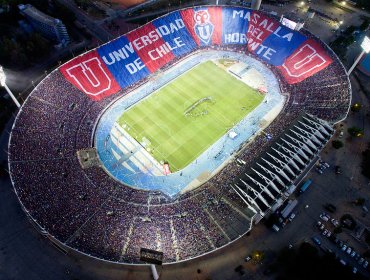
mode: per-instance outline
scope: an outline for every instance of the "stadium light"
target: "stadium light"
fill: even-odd
[[[22,107],[16,98],[7,86],[6,83],[6,76],[4,70],[2,66],[0,66],[0,85],[4,87],[18,108]]]
[[[154,280],[158,280],[159,278],[159,276],[156,268],[154,264],[150,264],[151,272],[152,272],[152,276]]]
[[[363,42],[361,43],[362,51],[355,61],[354,63],[348,71],[348,77],[357,65],[358,63],[362,58],[365,53],[369,53],[370,51],[370,41],[369,37],[365,36]]]
[[[0,82],[1,86],[5,86],[6,78],[3,68],[0,66]]]

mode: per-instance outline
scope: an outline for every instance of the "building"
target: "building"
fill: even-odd
[[[66,28],[62,21],[45,14],[29,4],[23,5],[25,4],[19,4],[18,7],[22,15],[25,16],[28,22],[32,27],[36,31],[41,33],[41,34],[49,39],[62,44],[63,45],[67,45],[70,41],[70,39]]]
[[[270,145],[270,147],[252,166],[247,168],[240,178],[237,179],[232,187],[239,195],[253,212],[259,215],[256,219],[257,223],[263,217],[277,209],[289,196],[293,192],[288,189],[297,186],[297,184],[318,159],[321,151],[333,135],[334,131],[333,127],[328,123],[318,118],[308,114],[302,114],[287,130],[282,133],[279,139]]]

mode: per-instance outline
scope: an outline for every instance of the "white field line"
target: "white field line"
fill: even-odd
[[[117,160],[120,161],[122,157],[127,156],[127,157],[122,164],[123,165],[127,168],[127,161],[130,161],[136,165],[142,172],[146,172],[146,168],[142,163],[135,159],[134,154],[130,154],[130,151],[124,147],[123,142],[123,141],[117,139],[118,137],[121,138],[125,138],[116,135],[119,133],[117,130],[113,129],[111,132],[111,137],[112,141],[116,146],[123,154],[123,156],[118,155],[119,159]],[[134,171],[131,167],[129,168],[128,168],[131,172],[135,172]],[[114,150],[113,152],[116,154],[117,154]]]
[[[184,72],[177,76],[173,79],[168,82],[153,92],[134,104],[128,108],[127,107],[127,111],[134,107],[140,103],[151,97],[155,98],[155,95],[158,94],[161,89],[167,86],[172,83],[191,70],[192,70],[198,66],[199,66],[199,62]],[[151,158],[156,161],[157,164],[160,165],[158,161],[155,159],[149,154],[150,158]],[[124,130],[116,123],[117,126],[120,131]],[[158,146],[154,148],[159,149],[161,145]],[[161,171],[163,175],[163,169],[161,166]],[[171,165],[178,169],[174,164]],[[142,135],[142,133],[137,133],[138,135]],[[141,120],[145,118],[145,116],[140,119]],[[158,152],[161,154],[162,154],[160,151]],[[148,152],[145,150],[144,148],[145,152]],[[170,155],[173,154],[172,152]],[[136,123],[139,121],[135,122]]]
[[[230,128],[225,124],[227,123],[232,123],[230,119],[224,116],[217,110],[213,109],[216,114],[216,115],[215,121],[219,121],[223,123],[223,125],[225,128],[229,128],[227,131],[231,128],[233,127],[237,124],[230,126]],[[210,147],[222,137],[223,136],[221,136],[212,143],[210,143],[206,149],[201,149],[194,157],[190,158],[188,162],[186,162],[185,166],[189,165],[192,162],[202,154]],[[200,128],[199,124],[200,122],[196,120],[192,122],[194,123],[193,124],[199,128]],[[171,155],[177,152],[181,147],[182,146],[178,145],[178,148],[174,150],[173,151],[170,155]],[[245,115],[245,116],[249,114],[251,111]],[[226,133],[225,131],[224,135]]]
[[[124,167],[132,172],[136,172],[126,163],[128,162],[125,161],[121,163]],[[119,161],[121,157],[120,156],[117,152],[113,150],[112,152],[115,157],[117,160],[118,161]]]
[[[126,137],[125,133],[120,129],[121,128],[117,125],[116,124],[112,130],[112,135],[114,132],[117,138],[120,142],[124,143],[124,146],[128,149],[128,153],[130,153],[130,151],[135,151],[137,148],[137,146],[132,142],[130,138]],[[135,139],[134,141],[136,141]]]
[[[162,86],[138,102],[134,104],[132,108],[139,104],[139,103],[144,102],[149,98],[154,98],[159,92],[162,88],[167,86],[175,81],[183,75],[200,65],[197,64]],[[231,121],[228,117],[221,114],[219,110],[214,110],[215,114],[215,122],[222,122],[223,126],[227,129],[225,133],[237,124],[232,123]],[[151,166],[156,165],[162,176],[163,174],[163,168],[155,158],[144,149],[140,145],[140,149],[150,160]],[[210,147],[215,143],[210,143],[206,149],[202,149],[196,156],[191,158],[185,165],[186,166],[196,159]],[[237,77],[225,69],[221,68],[221,69],[237,80],[241,81],[249,87],[251,87],[246,81]],[[126,138],[130,139],[132,138],[121,126],[116,123],[115,125],[118,130],[123,134],[125,134]],[[164,160],[166,159],[166,156],[162,154],[161,149],[163,146],[163,144],[158,144],[160,145],[154,147],[157,153],[161,154]],[[166,129],[170,140],[174,138],[174,133],[166,126],[165,131]],[[135,123],[139,122],[147,117],[147,115],[143,115],[140,119],[135,117]],[[174,150],[167,156],[169,157],[178,151],[181,147],[179,144],[178,147]],[[124,141],[129,143],[133,149],[137,146],[132,144],[137,142],[134,138],[134,141]],[[198,120],[192,123],[199,128],[200,128]],[[176,169],[179,169],[172,163],[169,164]],[[144,133],[139,133],[135,130],[136,134],[139,136]],[[140,156],[140,161],[145,162],[147,160],[142,160]],[[247,116],[252,110],[251,110],[244,116]],[[158,127],[161,128],[157,123],[154,124]],[[219,66],[212,61],[218,68]],[[231,123],[230,128],[227,124]],[[131,125],[129,129],[133,129]],[[219,141],[216,138],[215,142]],[[141,170],[143,169],[138,166]],[[136,158],[136,152],[135,155]]]
[[[124,143],[128,143],[132,145],[130,146],[133,147],[132,151],[135,151],[134,155],[144,165],[144,169],[146,170],[148,166],[152,166],[154,169],[152,170],[156,176],[160,176],[165,174],[163,174],[164,171],[162,165],[151,156],[142,146],[138,144],[136,140],[129,135],[124,129],[117,124],[115,124],[115,127],[118,132],[126,139]]]
[[[135,147],[135,152],[131,154],[131,151],[129,151],[126,149],[124,150],[128,152],[122,156],[123,157],[127,156],[124,162],[129,161],[130,161],[144,173],[148,172],[147,171],[147,168],[142,160],[140,160],[140,149],[138,152],[137,148],[139,147]],[[115,138],[117,137],[116,133],[120,133],[116,130],[112,130],[111,135],[112,133],[112,141],[122,152],[124,148],[121,140],[117,140],[120,142],[115,143]],[[123,137],[125,136],[121,137],[119,138],[125,138]],[[139,157],[138,159],[138,155],[139,153]],[[127,143],[127,141],[124,142]]]
[[[129,154],[130,152],[128,148],[124,146],[123,141],[120,140],[120,135],[117,135],[117,131],[116,130],[112,130],[111,133],[111,137],[113,144],[115,144],[118,149],[124,154]]]
[[[184,72],[172,79],[167,82],[160,87],[158,88],[154,91],[143,98],[126,109],[126,111],[130,110],[132,108],[150,97],[155,96],[155,94],[159,93],[160,90],[173,82],[178,79],[185,74],[191,70],[195,68],[199,65],[199,62],[197,63],[188,69]],[[207,61],[202,62],[203,63]]]

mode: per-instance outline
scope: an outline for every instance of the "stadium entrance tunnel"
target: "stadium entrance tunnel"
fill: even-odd
[[[140,189],[152,191],[160,191],[172,197],[197,187],[207,181],[235,156],[245,143],[252,140],[255,135],[260,133],[280,112],[286,99],[280,93],[279,84],[273,73],[262,63],[246,55],[232,52],[211,50],[194,53],[129,94],[114,102],[104,113],[98,123],[95,134],[95,145],[103,167],[107,173],[123,184]]]

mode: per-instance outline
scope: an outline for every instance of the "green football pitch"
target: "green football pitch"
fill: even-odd
[[[168,162],[172,172],[182,169],[199,156],[203,152],[262,102],[263,96],[259,93],[224,70],[211,61],[209,61],[198,65],[131,107],[122,114],[118,122],[133,138],[147,148],[155,159],[159,162],[161,161]]]

